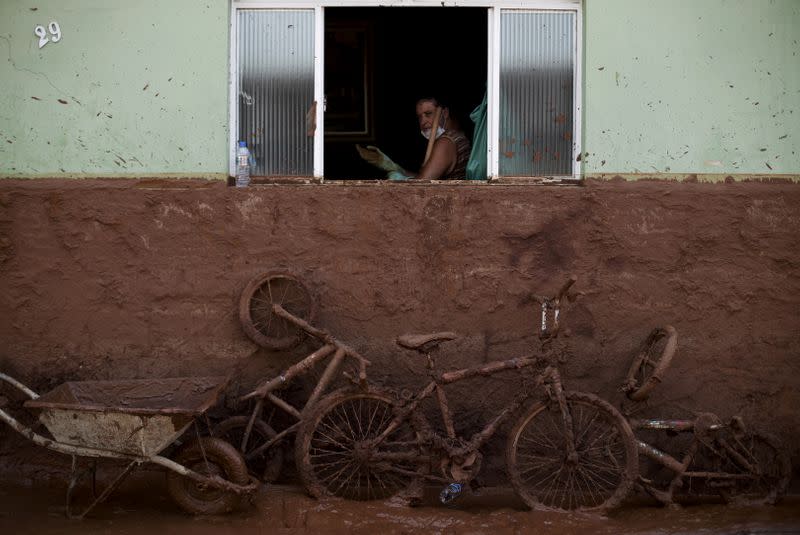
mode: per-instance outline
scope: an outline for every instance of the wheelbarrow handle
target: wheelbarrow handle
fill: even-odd
[[[213,486],[213,487],[232,492],[238,495],[246,495],[251,494],[257,490],[262,483],[252,475],[248,476],[248,483],[241,485],[224,479],[217,475],[213,475],[209,476],[201,474],[173,460],[159,455],[154,455],[147,460],[170,470],[174,471],[199,483]]]
[[[31,399],[35,399],[40,398],[38,394],[20,382],[13,378],[5,374],[0,372],[0,379],[10,384],[16,388],[21,391]]]

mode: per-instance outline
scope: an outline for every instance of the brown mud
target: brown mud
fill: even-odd
[[[800,532],[800,502],[797,497],[787,498],[777,506],[735,507],[709,503],[688,505],[680,508],[663,508],[646,501],[632,504],[608,516],[528,511],[506,488],[486,488],[478,495],[466,495],[447,507],[436,503],[436,489],[428,489],[425,501],[421,507],[410,508],[388,502],[361,502],[311,499],[297,486],[275,485],[262,488],[249,504],[244,504],[231,514],[211,517],[194,517],[181,513],[167,497],[161,474],[150,473],[134,477],[82,521],[64,518],[63,488],[0,486],[0,532],[20,534],[79,534],[86,535],[107,533],[136,535],[153,533],[172,534],[370,534],[460,534],[513,535],[530,533],[560,535],[586,534],[605,535],[629,534],[650,535],[670,534],[699,535],[757,534],[786,535]]]
[[[588,181],[581,187],[423,184],[383,185],[264,185],[241,190],[202,180],[2,180],[0,190],[0,369],[42,394],[67,381],[161,377],[232,375],[231,399],[284,369],[309,352],[309,345],[278,351],[258,347],[245,334],[238,320],[239,296],[253,276],[278,267],[297,273],[312,289],[318,304],[317,324],[371,359],[370,379],[397,389],[418,389],[427,377],[422,358],[394,344],[397,334],[454,331],[461,337],[444,345],[437,359],[442,370],[471,366],[529,353],[537,346],[535,294],[553,293],[571,273],[584,295],[565,312],[564,324],[571,332],[562,371],[568,389],[590,392],[617,404],[630,359],[653,327],[671,323],[680,335],[673,365],[639,417],[689,417],[708,410],[725,419],[738,414],[754,429],[780,437],[798,466],[800,412],[800,184]],[[476,429],[520,386],[517,375],[510,373],[455,388],[450,402],[460,431]],[[0,481],[41,480],[64,470],[65,459],[31,445],[5,425],[0,428]],[[488,485],[503,482],[502,436],[489,448],[482,468]],[[307,393],[308,384],[300,384],[292,395]]]

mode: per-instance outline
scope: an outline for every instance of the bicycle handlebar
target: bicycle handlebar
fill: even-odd
[[[555,299],[558,300],[562,299],[566,294],[569,289],[577,280],[577,276],[573,274],[568,279],[559,291]]]
[[[274,390],[315,364],[319,360],[324,358],[335,352],[341,352],[357,361],[359,370],[358,381],[362,386],[366,385],[367,376],[366,367],[372,363],[354,350],[336,339],[326,331],[313,327],[304,320],[293,315],[278,304],[273,304],[273,312],[280,317],[296,325],[311,335],[323,341],[324,345],[301,361],[293,365],[280,375],[262,383],[253,391],[241,397],[242,400],[258,397],[264,397]],[[347,377],[353,380],[349,373],[343,372]]]
[[[557,303],[566,296],[568,291],[577,280],[577,275],[571,275],[568,279],[562,286],[554,297],[549,297],[538,295],[534,295],[532,296],[535,300],[541,304]]]
[[[567,297],[567,292],[577,280],[577,276],[573,274],[567,280],[561,287],[554,297],[547,297],[536,295],[532,296],[541,306],[541,331],[539,335],[542,340],[556,337],[560,329],[559,317],[561,300]],[[551,309],[553,311],[552,318],[549,318],[548,313]]]
[[[296,325],[311,335],[321,340],[326,343],[335,347],[344,349],[347,354],[354,358],[362,364],[366,366],[372,364],[369,360],[363,357],[350,347],[334,338],[331,334],[324,330],[314,327],[304,320],[295,316],[286,310],[279,304],[272,304],[273,312],[277,315]]]

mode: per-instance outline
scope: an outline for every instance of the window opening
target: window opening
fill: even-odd
[[[578,13],[572,10],[490,9],[486,7],[369,7],[325,7],[313,9],[252,8],[236,9],[235,56],[236,98],[232,104],[237,116],[232,136],[247,142],[255,159],[254,176],[311,176],[324,170],[325,179],[384,179],[386,173],[365,162],[355,149],[356,143],[376,146],[406,170],[420,169],[428,142],[420,133],[414,110],[417,99],[434,96],[444,103],[474,146],[476,139],[471,113],[483,103],[490,119],[478,132],[487,134],[492,151],[487,161],[489,170],[501,177],[549,176],[573,177],[576,132],[580,131],[575,115],[578,82],[576,41]],[[492,58],[498,78],[497,92],[487,100],[488,58]],[[493,49],[489,51],[488,20],[490,10],[496,17],[491,28]],[[317,116],[315,92],[328,109]],[[316,117],[323,117],[322,133],[317,130]],[[315,133],[322,143],[315,149]],[[321,55],[325,64],[314,59]]]
[[[446,102],[465,133],[472,139],[472,124],[469,113],[481,103],[486,89],[487,69],[487,8],[384,7],[363,8],[325,8],[325,90],[327,105],[325,117],[325,179],[383,179],[387,174],[361,160],[355,148],[356,143],[376,146],[403,168],[416,171],[420,168],[426,151],[427,141],[420,133],[415,113],[416,99],[433,95]],[[362,103],[365,114],[366,131],[362,133],[342,133],[342,115],[361,121],[358,116]],[[366,57],[366,69],[356,69],[342,62],[354,57]],[[352,98],[366,86],[365,103]],[[346,28],[351,28],[351,37],[346,37]],[[343,109],[341,104],[348,104],[351,108]]]

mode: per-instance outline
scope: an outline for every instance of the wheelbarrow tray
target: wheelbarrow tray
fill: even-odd
[[[227,382],[227,377],[190,377],[149,379],[66,382],[40,397],[24,402],[25,407],[39,413],[39,418],[58,443],[150,458],[158,454],[183,434],[197,416],[201,415],[216,403]]]

